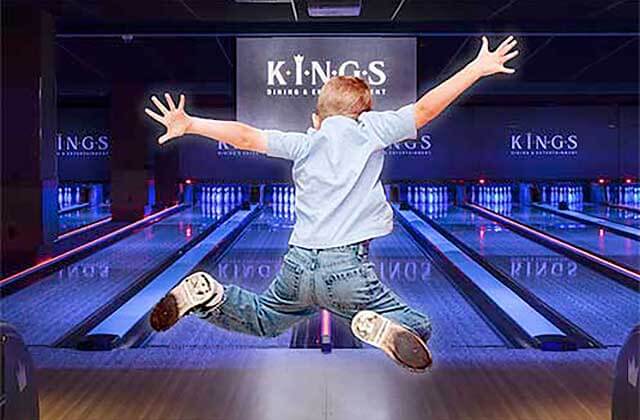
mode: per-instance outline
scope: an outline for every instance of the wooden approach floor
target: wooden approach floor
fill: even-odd
[[[376,419],[411,420],[415,419],[452,420],[605,420],[610,418],[610,400],[615,352],[605,350],[609,355],[603,358],[597,350],[558,354],[544,353],[534,350],[462,349],[454,354],[442,355],[431,373],[422,375],[406,373],[375,350],[336,350],[328,356],[314,350],[269,349],[210,351],[210,362],[176,364],[176,358],[190,357],[188,348],[163,354],[158,366],[139,362],[142,367],[128,366],[131,354],[124,351],[111,355],[109,364],[94,355],[89,366],[55,368],[39,366],[36,377],[40,391],[41,419],[46,420],[113,420],[146,419],[171,420],[254,420]],[[145,360],[148,349],[127,351],[138,352],[132,359]],[[171,358],[174,367],[163,369],[162,357]]]

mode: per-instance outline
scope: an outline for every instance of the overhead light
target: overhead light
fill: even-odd
[[[355,17],[360,16],[362,7],[361,0],[307,0],[308,14],[311,17]]]

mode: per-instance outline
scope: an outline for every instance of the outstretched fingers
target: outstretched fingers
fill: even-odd
[[[518,52],[520,51],[516,50],[512,52],[503,56],[502,59],[503,63],[505,63],[517,56],[520,53]]]
[[[169,93],[165,93],[165,98],[169,106],[169,109],[172,111],[176,110],[176,107],[170,94]]]
[[[501,51],[507,47],[512,41],[516,41],[515,40],[513,36],[509,36],[504,40],[500,44],[496,49],[496,51],[500,52]]]
[[[185,98],[184,94],[181,94],[179,98],[178,110],[182,111],[183,109],[184,111],[185,102]]]
[[[164,124],[164,118],[158,114],[151,110],[147,108],[144,109],[145,113],[158,122],[162,124]]]
[[[505,54],[509,53],[517,44],[517,40],[515,39],[512,36],[506,39],[496,50],[496,52],[502,55]],[[508,42],[506,41],[509,40]]]
[[[164,115],[168,114],[169,112],[166,107],[162,104],[158,98],[155,95],[150,98],[155,105],[162,113]]]

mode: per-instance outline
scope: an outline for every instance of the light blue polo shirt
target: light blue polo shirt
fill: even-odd
[[[265,130],[267,137],[267,155],[293,161],[292,175],[296,190],[296,199],[295,203],[296,221],[289,244],[312,249],[342,246],[385,235],[393,230],[393,212],[387,200],[380,178],[384,160],[384,148],[407,139],[415,139],[417,135],[413,105],[408,105],[396,111],[362,113],[356,120],[343,116],[332,116],[324,119],[319,130],[309,129],[306,134],[273,130]]]

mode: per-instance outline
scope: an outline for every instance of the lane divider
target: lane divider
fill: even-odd
[[[629,211],[636,213],[640,213],[640,208],[626,205],[609,203],[606,203],[606,205],[614,208],[621,209]]]
[[[86,231],[91,230],[99,226],[107,223],[112,221],[112,216],[108,216],[91,223],[72,230],[66,232],[58,236],[54,242],[59,242]]]
[[[208,224],[203,230],[194,236],[190,236],[188,241],[177,248],[171,254],[152,266],[149,266],[145,271],[135,278],[123,289],[110,299],[106,300],[95,308],[92,313],[85,317],[84,319],[68,330],[53,343],[53,347],[74,347],[80,338],[120,307],[124,303],[137,293],[161,272],[171,265],[183,254],[196,245],[218,227],[235,214],[238,208],[234,208],[217,220],[210,220]]]
[[[63,208],[58,211],[58,215],[61,215],[75,211],[85,208],[89,207],[91,205],[88,203],[81,203],[83,204],[78,204]]]
[[[147,325],[147,316],[154,304],[174,287],[176,283],[195,269],[202,260],[212,253],[221,254],[227,247],[262,210],[261,206],[256,206],[250,210],[239,210],[221,223],[199,241],[184,252],[180,253],[170,264],[165,265],[151,276],[144,286],[121,302],[114,310],[91,328],[86,330],[85,334],[77,339],[77,348],[85,350],[109,350],[122,345],[129,345],[141,343],[151,332]],[[67,345],[72,344],[67,340]]]
[[[451,232],[445,227],[414,208],[414,212],[423,220],[439,233],[479,264],[487,271],[506,286],[523,299],[532,307],[566,334],[580,348],[601,348],[605,346],[577,325],[573,323],[552,307],[547,304],[534,293],[511,276],[492,264],[481,254],[463,240]],[[525,241],[531,241],[527,239],[521,238]]]
[[[608,270],[634,282],[631,284],[636,291],[640,285],[640,274],[634,271],[569,243],[556,237],[502,215],[491,210],[468,202],[466,206],[487,217],[500,222],[505,225],[525,233],[538,240],[552,244],[558,248],[579,256]],[[630,285],[627,281],[626,285]]]
[[[532,204],[533,207],[546,211],[580,222],[604,228],[614,233],[637,240],[640,240],[640,229],[613,222],[604,218],[592,216],[588,214],[573,210],[562,210],[549,205],[537,204]]]
[[[440,233],[412,211],[396,209],[398,220],[410,229],[414,237],[418,235],[428,243],[430,249],[438,253],[439,260],[446,262],[448,267],[459,274],[461,285],[457,285],[485,316],[490,319],[500,331],[504,337],[518,347],[532,346],[544,350],[576,350],[576,345],[571,338],[522,298]]]
[[[188,207],[183,204],[178,204],[152,214],[108,234],[51,258],[45,260],[24,270],[10,276],[0,279],[0,291],[5,295],[16,290],[7,290],[11,287],[33,275],[39,274],[71,259],[87,252],[99,246],[107,243],[144,225],[152,223],[166,216]]]

